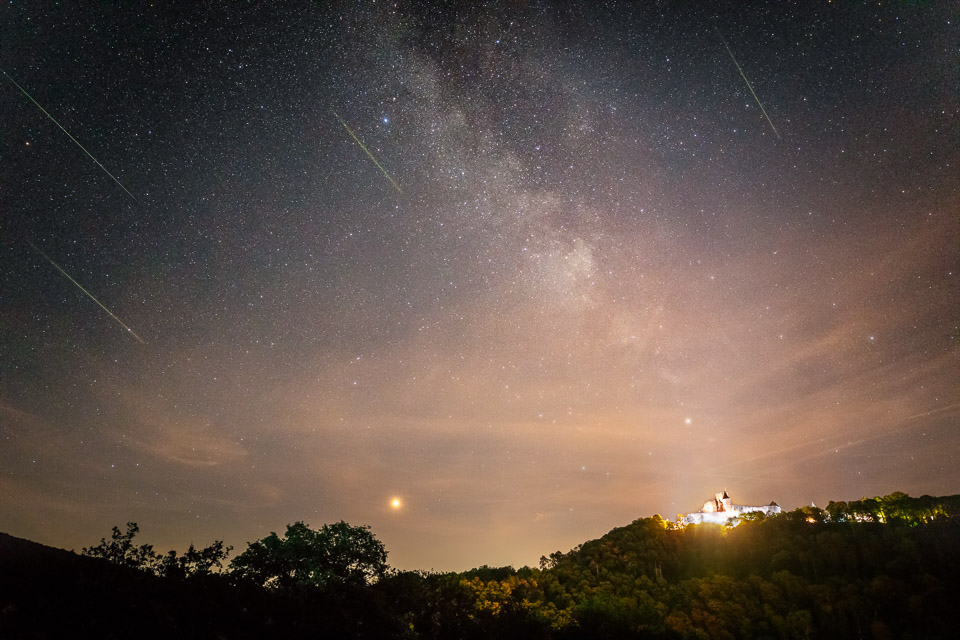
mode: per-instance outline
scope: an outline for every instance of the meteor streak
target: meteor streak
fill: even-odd
[[[145,341],[101,303],[89,292],[56,263],[44,252],[31,242],[28,241],[31,247],[41,255],[63,275],[75,285],[84,293],[107,313],[139,342],[144,345]]]
[[[373,155],[354,133],[338,114],[331,109],[331,112],[343,126],[349,134],[354,140],[363,150],[376,165],[399,193],[403,193],[400,187]]]
[[[718,29],[716,29],[717,34],[721,40],[734,63],[760,108],[763,114],[770,125],[773,131],[780,140],[781,137],[764,108],[758,97],[727,43]]]
[[[136,202],[138,202],[131,192],[124,187],[116,177],[112,174],[81,144],[48,112],[21,86],[8,74],[4,70],[0,69],[4,76],[12,83],[55,124],[89,157],[110,177],[116,182],[125,193]]]

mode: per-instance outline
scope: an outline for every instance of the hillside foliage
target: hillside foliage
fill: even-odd
[[[682,527],[656,516],[640,519],[572,549],[542,557],[538,567],[481,567],[457,574],[388,570],[385,549],[368,528],[339,523],[314,530],[299,522],[252,544],[224,567],[227,549],[218,541],[204,549],[158,556],[149,545],[135,545],[136,523],[82,552],[87,558],[44,560],[51,567],[0,551],[0,637],[56,637],[56,631],[82,627],[114,637],[121,628],[138,637],[275,637],[282,634],[336,638],[693,638],[955,638],[954,603],[960,601],[960,496],[914,498],[896,493],[886,496],[798,509],[770,517],[751,513],[734,526],[705,524]],[[137,627],[139,609],[154,621],[149,627]],[[59,588],[42,589],[35,583],[60,580]],[[70,579],[87,589],[70,589]],[[49,634],[35,631],[58,624]],[[122,611],[105,605],[122,603]]]

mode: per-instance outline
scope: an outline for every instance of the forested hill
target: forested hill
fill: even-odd
[[[343,638],[956,638],[955,603],[960,601],[960,496],[914,498],[897,493],[849,503],[831,502],[824,510],[806,507],[771,517],[748,515],[736,527],[705,524],[680,527],[657,516],[641,519],[573,549],[543,557],[538,568],[482,567],[461,573],[396,572],[385,569],[386,552],[368,529],[340,523],[313,530],[301,523],[288,526],[285,536],[273,534],[251,545],[217,572],[227,550],[219,543],[183,554],[156,555],[149,545],[134,546],[135,524],[83,552],[87,557],[0,535],[0,638],[105,637],[257,638],[281,636]]]
[[[701,525],[677,527],[656,517],[638,520],[564,554],[558,552],[542,560],[536,578],[544,601],[567,611],[580,627],[608,637],[932,637],[958,637],[951,603],[960,602],[960,496],[914,498],[898,493],[849,503],[832,502],[823,510],[809,506],[774,517],[748,516],[737,526]]]

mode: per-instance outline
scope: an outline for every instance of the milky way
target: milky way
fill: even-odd
[[[0,83],[0,530],[70,549],[94,543],[114,525],[136,520],[145,540],[164,550],[221,539],[238,547],[296,520],[369,524],[400,568],[463,569],[481,564],[528,564],[644,515],[688,512],[725,487],[737,503],[796,505],[903,491],[915,495],[960,492],[959,143],[955,12],[947,5],[759,4],[727,11],[696,5],[633,3],[426,7],[427,3],[151,7],[134,11],[81,3],[46,7],[12,3],[0,7],[0,66],[112,172],[107,176],[11,83]],[[138,344],[29,247],[32,242],[142,336]]]

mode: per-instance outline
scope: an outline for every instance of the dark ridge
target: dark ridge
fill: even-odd
[[[569,550],[542,557],[539,568],[482,566],[462,573],[385,572],[369,582],[310,582],[318,558],[294,543],[292,556],[277,557],[274,545],[251,544],[224,573],[168,577],[0,534],[0,638],[248,638],[303,637],[367,639],[402,639],[751,638],[955,638],[955,603],[960,601],[960,496],[914,498],[898,492],[882,497],[829,503],[825,509],[808,506],[775,515],[747,514],[736,524],[678,525],[656,516],[638,519]],[[281,560],[279,573],[259,574],[259,584],[242,572],[272,558]],[[288,528],[287,537],[301,543],[311,532],[301,522]],[[292,576],[293,566],[308,570],[300,579],[282,583],[264,576]],[[364,533],[364,540],[378,543],[366,527],[339,526]]]

